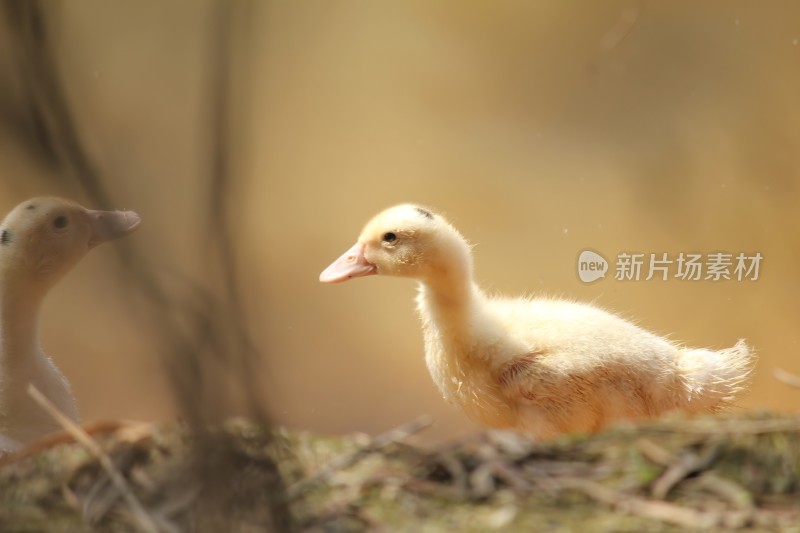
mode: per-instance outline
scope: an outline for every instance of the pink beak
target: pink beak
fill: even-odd
[[[103,242],[121,237],[135,230],[140,224],[141,220],[139,215],[132,211],[107,211],[85,210],[89,217],[92,233],[89,243],[89,249]]]
[[[357,243],[347,251],[324,270],[320,275],[319,280],[324,283],[337,283],[346,281],[352,278],[377,274],[377,267],[366,259],[364,255],[365,244]]]

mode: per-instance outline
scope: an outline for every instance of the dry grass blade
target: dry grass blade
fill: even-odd
[[[89,435],[79,426],[58,410],[56,406],[51,402],[33,385],[28,385],[28,394],[69,433],[97,459],[119,492],[120,492],[133,513],[135,518],[142,530],[147,532],[158,533],[159,529],[154,521],[149,515],[131,490],[121,473],[115,468],[111,459]]]
[[[610,53],[620,45],[629,35],[638,21],[641,15],[641,6],[630,6],[621,12],[615,25],[603,36],[601,46],[604,53]]]
[[[775,378],[783,383],[796,388],[800,388],[800,376],[790,373],[780,368],[773,368],[773,374]]]

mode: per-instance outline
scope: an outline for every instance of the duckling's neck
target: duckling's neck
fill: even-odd
[[[7,365],[23,364],[29,362],[32,355],[39,353],[38,320],[43,295],[20,290],[19,286],[10,286],[4,283],[0,283],[0,363]]]
[[[460,271],[455,270],[443,273],[431,278],[420,280],[419,294],[417,299],[419,312],[425,329],[433,328],[451,338],[466,339],[476,318],[476,314],[482,308],[479,304],[484,298],[483,293],[473,281],[471,269]]]

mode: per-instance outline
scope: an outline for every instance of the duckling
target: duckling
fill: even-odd
[[[417,309],[422,324],[427,368],[444,399],[460,406],[469,417],[491,427],[513,429],[535,440],[547,440],[566,433],[593,433],[616,421],[637,421],[657,417],[669,411],[712,414],[729,405],[745,389],[752,372],[754,354],[742,339],[733,347],[717,351],[686,348],[658,336],[596,306],[553,298],[512,298],[488,296],[474,283],[472,249],[462,235],[440,215],[417,205],[404,204],[387,209],[369,221],[355,244],[321,273],[320,282],[335,283],[371,275],[407,277],[418,281]]]
[[[7,451],[60,428],[26,392],[31,383],[71,419],[78,421],[78,409],[68,381],[41,348],[38,333],[39,310],[46,294],[89,250],[100,243],[126,235],[140,226],[140,217],[132,211],[92,211],[68,200],[52,197],[40,197],[23,202],[12,210],[0,224],[0,447]]]

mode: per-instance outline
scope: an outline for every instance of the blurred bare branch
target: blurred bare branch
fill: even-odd
[[[121,264],[131,287],[144,303],[143,315],[163,346],[164,361],[179,408],[196,435],[197,474],[202,486],[200,511],[206,523],[214,523],[214,513],[225,515],[232,506],[241,505],[245,498],[234,490],[235,463],[242,458],[220,433],[208,432],[209,424],[217,424],[237,410],[237,402],[243,402],[245,413],[267,427],[269,423],[259,400],[255,383],[260,356],[246,329],[237,283],[230,215],[227,206],[234,191],[233,153],[231,145],[232,130],[237,127],[231,107],[232,61],[234,50],[232,24],[245,28],[249,2],[230,3],[219,0],[211,16],[208,103],[209,150],[197,150],[200,154],[210,153],[209,173],[204,181],[208,196],[207,212],[208,232],[201,235],[205,243],[211,242],[207,259],[210,267],[206,279],[195,281],[179,274],[166,284],[152,266],[152,262],[130,245],[117,247],[121,255]],[[54,180],[68,179],[60,187],[83,191],[95,206],[111,207],[111,195],[100,172],[89,157],[61,81],[49,26],[54,21],[54,5],[36,0],[22,2],[2,0],[0,10],[8,27],[14,63],[21,88],[22,110],[16,135],[36,158],[51,166]],[[266,458],[270,478],[265,484],[259,506],[269,510],[271,529],[283,531],[292,529],[283,482],[275,464]]]
[[[83,148],[78,130],[61,82],[48,27],[48,18],[45,3],[35,0],[20,2],[4,0],[1,5],[10,38],[10,46],[20,87],[22,115],[18,121],[24,144],[37,160],[44,161],[56,171],[54,175],[74,181],[89,197],[96,207],[111,208],[110,198],[99,173]],[[51,11],[53,4],[46,4]]]

